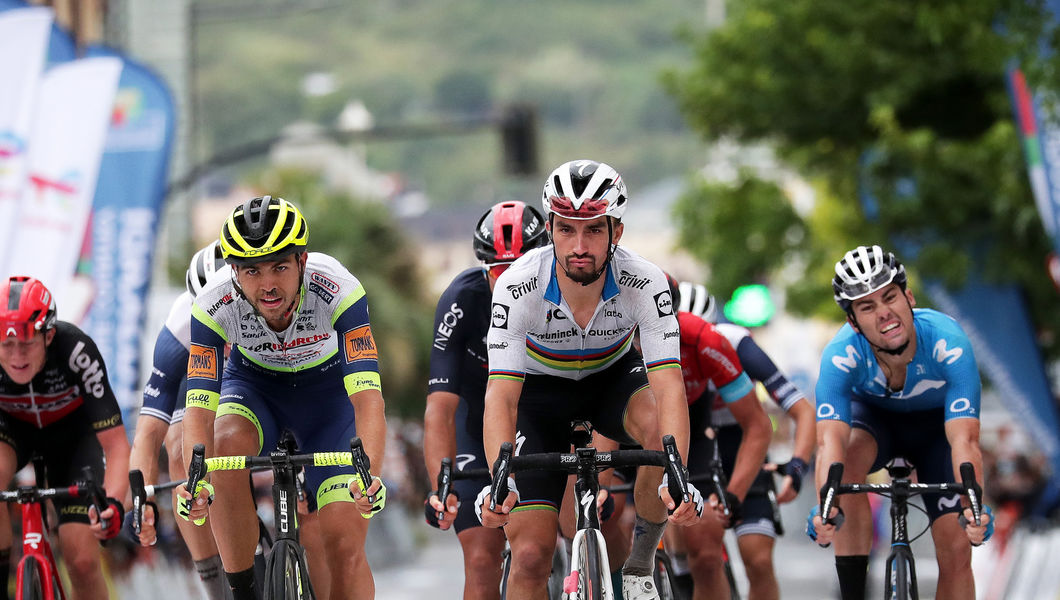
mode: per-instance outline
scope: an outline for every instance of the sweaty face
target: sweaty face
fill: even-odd
[[[593,281],[597,273],[604,267],[611,241],[608,236],[610,231],[606,217],[601,217],[591,220],[581,220],[567,219],[555,214],[552,220],[551,229],[556,255],[567,276],[575,282],[582,283]],[[614,227],[614,244],[618,241],[623,227],[621,222]]]
[[[890,350],[897,349],[910,341],[914,335],[912,306],[916,303],[910,291],[903,292],[897,284],[893,283],[869,295],[853,301],[851,307],[855,323],[869,342],[878,347]]]
[[[54,330],[50,330],[46,333],[37,333],[27,341],[21,341],[12,336],[0,343],[0,366],[11,380],[18,384],[28,384],[42,369],[46,360],[46,353],[47,345],[54,335]]]
[[[265,319],[270,328],[276,331],[283,331],[290,325],[299,297],[301,286],[301,277],[306,258],[305,252],[288,256],[276,261],[265,261],[249,265],[235,267],[236,279],[246,298]]]

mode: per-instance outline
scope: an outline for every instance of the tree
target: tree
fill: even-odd
[[[1035,210],[1004,80],[1005,66],[1017,59],[1035,84],[1059,90],[1060,61],[1038,58],[1038,39],[1057,40],[1057,32],[1040,1],[1003,0],[878,3],[859,0],[747,0],[731,4],[727,22],[713,31],[685,36],[696,53],[693,68],[669,71],[664,78],[688,121],[708,142],[725,138],[745,143],[767,142],[781,159],[813,184],[819,196],[813,212],[797,222],[809,233],[795,244],[771,244],[776,264],[795,264],[802,271],[788,291],[788,309],[804,316],[824,309],[831,266],[845,249],[874,240],[889,245],[897,239],[921,249],[911,262],[916,272],[959,286],[970,268],[980,269],[988,280],[1014,282],[1026,289],[1035,322],[1046,330],[1060,330],[1056,293],[1043,267],[1050,245]],[[706,264],[719,265],[756,230],[750,219],[709,231],[716,241],[708,247],[689,247]],[[688,193],[678,210],[684,219],[695,214],[687,205],[707,201],[739,207],[745,186]],[[866,215],[858,199],[869,193],[875,200],[877,214]],[[738,277],[748,282],[764,275],[749,267]],[[704,229],[708,221],[682,225]]]
[[[270,170],[261,175],[255,186],[295,202],[303,212],[309,225],[309,250],[329,254],[349,269],[364,285],[369,303],[372,329],[379,349],[379,361],[383,392],[388,413],[411,418],[422,418],[425,398],[434,304],[424,294],[424,281],[418,272],[416,250],[384,205],[352,198],[344,194],[328,191],[317,175],[297,170]]]

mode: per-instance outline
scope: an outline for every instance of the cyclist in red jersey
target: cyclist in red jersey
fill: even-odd
[[[112,538],[119,533],[123,516],[122,501],[128,490],[129,445],[117,402],[110,386],[104,362],[94,342],[75,325],[57,320],[55,301],[46,287],[37,279],[17,276],[0,283],[0,487],[6,489],[19,469],[26,465],[35,453],[43,457],[51,486],[69,485],[81,478],[83,466],[90,466],[98,479],[103,480],[108,506],[101,516],[109,522],[106,531],[101,527],[94,508],[89,509],[87,501],[54,501],[59,518],[59,543],[73,584],[72,595],[76,598],[106,598],[109,592],[101,569],[101,551],[98,541]],[[12,538],[8,510],[0,513],[0,594],[6,595]]]
[[[689,404],[694,405],[705,395],[709,398],[709,387],[712,382],[719,397],[731,411],[743,433],[726,491],[731,517],[726,517],[721,511],[717,497],[713,495],[707,500],[715,519],[706,516],[691,527],[672,530],[686,550],[694,585],[694,599],[729,597],[728,584],[723,571],[722,539],[725,530],[740,521],[740,506],[761,469],[772,434],[772,426],[755,393],[753,384],[740,363],[735,350],[725,337],[709,322],[689,312],[677,311],[677,317],[680,329],[682,374]],[[687,464],[691,475],[697,474],[712,456],[712,446],[704,435],[704,428],[709,425],[709,410],[699,411],[693,407],[692,413],[707,414],[706,424],[690,416],[690,438]],[[668,276],[675,307],[681,305],[677,281]]]

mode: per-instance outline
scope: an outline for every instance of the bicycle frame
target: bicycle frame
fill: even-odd
[[[576,504],[576,531],[572,543],[571,558],[571,570],[564,582],[564,593],[570,598],[577,598],[579,574],[579,562],[577,558],[581,555],[586,536],[592,536],[596,538],[599,560],[599,571],[602,575],[601,580],[601,600],[613,600],[614,593],[610,576],[611,571],[604,537],[600,530],[600,525],[597,498],[600,490],[596,459],[596,449],[588,445],[591,439],[591,431],[578,441],[584,441],[584,445],[580,445],[575,448],[578,461],[574,491]]]
[[[40,568],[41,584],[44,595],[44,600],[65,600],[67,596],[62,586],[53,552],[44,530],[45,526],[42,507],[42,499],[30,502],[20,503],[22,518],[22,547],[23,555],[17,566],[16,589],[16,600],[20,596],[23,588],[24,565],[29,558],[35,559]]]

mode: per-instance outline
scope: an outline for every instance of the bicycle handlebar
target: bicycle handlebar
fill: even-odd
[[[143,506],[146,502],[147,497],[143,473],[138,469],[134,469],[129,472],[130,489],[132,500],[132,523],[133,529],[137,537],[141,534],[141,530],[143,515]]]
[[[451,490],[453,478],[452,461],[451,457],[444,457],[441,461],[441,466],[437,478],[437,493],[443,507],[443,511],[438,511],[437,518],[440,520],[444,518],[444,513],[447,498]]]
[[[842,494],[865,493],[893,493],[895,489],[894,483],[879,484],[859,483],[841,484],[843,464],[837,462],[831,464],[825,483],[820,490],[820,514],[823,521],[827,523],[834,522],[827,516],[835,502],[835,496]],[[962,483],[908,483],[903,486],[907,496],[939,492],[956,492],[969,497],[976,526],[981,525],[981,490],[975,480],[973,465],[969,462],[960,464]]]

